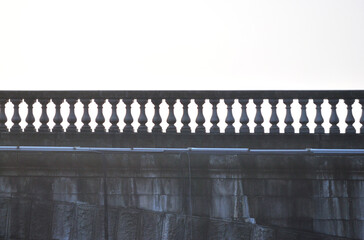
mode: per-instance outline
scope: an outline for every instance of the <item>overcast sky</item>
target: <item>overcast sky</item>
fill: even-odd
[[[187,1],[158,0],[134,1],[86,1],[72,0],[52,1],[48,0],[14,1],[0,1],[0,80],[2,89],[36,90],[49,89],[121,90],[132,89],[223,89],[227,90],[264,89],[364,89],[364,0],[322,0],[228,1],[203,1],[199,0]]]

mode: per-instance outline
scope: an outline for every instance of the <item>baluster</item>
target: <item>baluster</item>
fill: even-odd
[[[279,132],[279,127],[277,125],[279,121],[279,119],[277,113],[277,109],[276,105],[277,105],[279,100],[277,99],[269,99],[269,103],[270,103],[272,107],[271,106],[272,112],[271,111],[270,123],[273,125],[270,128],[270,133],[273,134],[278,134]]]
[[[144,133],[148,132],[147,126],[145,124],[148,122],[147,117],[145,113],[145,104],[149,101],[146,99],[138,99],[137,101],[140,105],[140,114],[138,120],[138,121],[140,124],[140,125],[137,130],[138,133]]]
[[[212,114],[210,122],[213,124],[210,129],[210,133],[220,133],[220,130],[217,124],[219,123],[219,119],[217,111],[217,104],[221,101],[218,99],[211,99],[209,100],[212,105]]]
[[[21,118],[19,112],[19,105],[22,101],[22,99],[11,99],[12,104],[13,102],[14,108],[14,112],[11,121],[13,122],[13,126],[11,127],[10,132],[22,132],[22,130],[19,124],[21,122]]]
[[[360,120],[361,125],[362,125],[360,129],[360,133],[363,134],[364,134],[364,99],[359,99],[359,103],[361,104],[362,108],[362,112]]]
[[[162,132],[162,128],[161,128],[160,124],[162,121],[159,110],[160,110],[160,105],[162,101],[161,99],[152,99],[152,103],[154,104],[154,108],[155,110],[154,115],[152,120],[154,124],[153,129],[152,127],[152,132],[155,133],[160,133]]]
[[[96,129],[95,127],[95,132],[99,132],[101,133],[106,131],[106,130],[103,124],[105,121],[105,119],[103,113],[103,104],[105,103],[105,99],[96,99],[94,100],[97,105],[98,111],[97,116],[95,120],[97,124]]]
[[[352,113],[352,104],[354,103],[355,99],[345,99],[345,101],[344,101],[347,106],[347,115],[345,121],[346,122],[348,126],[346,127],[346,131],[344,131],[348,134],[355,134],[356,132],[355,128],[353,126],[353,122],[354,124],[355,120]]]
[[[110,125],[109,132],[112,133],[119,133],[120,131],[120,129],[117,124],[119,121],[119,119],[117,113],[117,104],[118,104],[120,100],[118,99],[110,99],[108,100],[111,105],[112,111],[110,119],[111,127]]]
[[[203,105],[205,102],[205,100],[203,99],[195,99],[195,103],[197,104],[198,108],[198,116],[197,114],[196,123],[199,125],[196,128],[195,133],[204,133],[206,132],[205,127],[203,124],[205,123],[205,119],[203,113]]]
[[[225,129],[225,133],[235,133],[235,129],[233,125],[233,124],[235,121],[235,120],[232,113],[232,104],[234,103],[234,99],[225,99],[224,101],[227,106],[227,115],[225,121],[227,123],[227,127]]]
[[[48,115],[47,114],[47,105],[50,101],[50,99],[41,99],[37,100],[40,102],[42,108],[42,112],[39,120],[41,123],[41,125],[38,130],[40,132],[50,132],[50,129],[48,125],[49,119]]]
[[[167,133],[177,133],[176,128],[174,124],[176,123],[176,119],[174,113],[174,105],[176,102],[176,100],[174,99],[166,99],[166,101],[169,107],[169,114],[167,120],[167,122],[169,125],[166,130]]]
[[[189,124],[191,121],[191,120],[188,113],[188,106],[190,102],[190,99],[180,99],[180,101],[183,106],[183,115],[181,121],[183,125],[181,129],[181,133],[191,133],[191,129],[189,125]]]
[[[77,132],[78,131],[76,126],[75,125],[75,124],[77,120],[75,113],[75,104],[76,104],[78,100],[76,99],[66,99],[66,101],[69,105],[69,109],[70,109],[69,115],[67,119],[67,120],[69,124],[70,125],[66,128],[66,132],[73,133]]]
[[[329,103],[331,106],[331,113],[329,121],[332,126],[330,128],[330,134],[339,134],[340,132],[340,130],[338,126],[337,125],[339,122],[339,120],[336,109],[337,109],[336,106],[338,104],[339,100],[337,99],[329,99]]]
[[[242,125],[240,128],[239,132],[245,134],[251,133],[250,132],[248,124],[249,120],[247,113],[247,105],[249,101],[249,99],[239,99],[239,103],[240,103],[242,107],[242,111],[241,115],[240,122]]]
[[[309,127],[308,129],[307,124],[309,121],[308,116],[307,118],[306,106],[308,102],[308,99],[299,99],[299,103],[301,106],[301,114],[299,122],[301,123],[301,128],[300,126],[299,133],[302,134],[308,134],[309,132]]]
[[[33,113],[33,104],[35,103],[35,99],[25,99],[26,104],[27,102],[27,106],[28,112],[26,118],[27,125],[24,130],[24,132],[36,132],[35,126],[32,124],[36,121],[35,120]]]
[[[322,124],[324,121],[321,112],[321,105],[323,102],[323,100],[321,99],[313,99],[314,103],[316,106],[316,116],[314,122],[318,125],[315,128],[314,132],[317,134],[323,134],[324,132],[324,127],[323,129]]]
[[[61,125],[63,119],[61,115],[61,106],[60,106],[63,102],[65,100],[61,99],[52,99],[52,100],[55,105],[55,111],[56,109],[55,115],[53,119],[55,125],[52,130],[52,132],[62,132],[64,131],[62,126]]]
[[[80,100],[83,105],[83,115],[81,119],[81,121],[83,124],[80,131],[83,132],[92,132],[92,130],[89,124],[91,121],[91,119],[89,113],[89,105],[91,101],[90,99],[82,99]]]
[[[291,114],[291,105],[293,101],[292,99],[284,99],[283,101],[286,106],[286,116],[284,122],[286,123],[285,132],[287,134],[292,134],[294,133],[294,129],[292,125],[293,121],[293,118]]]
[[[8,99],[0,99],[0,132],[8,132],[8,129],[5,123],[7,122],[7,119],[5,111],[5,106],[8,101]]]
[[[126,113],[124,119],[125,124],[126,124],[123,130],[124,133],[133,133],[134,131],[134,129],[132,125],[133,119],[131,112],[131,105],[134,101],[134,99],[123,99],[123,101],[126,106]]]
[[[263,99],[254,99],[253,101],[256,106],[256,115],[254,121],[257,125],[255,126],[254,133],[264,133],[264,126],[263,128],[262,124],[264,120],[261,111],[261,104],[263,103]]]

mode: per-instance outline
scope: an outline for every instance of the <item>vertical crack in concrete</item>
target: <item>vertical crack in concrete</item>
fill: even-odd
[[[188,151],[186,154],[188,158],[188,168],[189,184],[189,214],[191,226],[190,227],[190,235],[191,239],[193,239],[192,230],[193,226],[191,225],[193,224],[192,221],[192,187],[191,170],[191,161],[190,154]]]
[[[107,166],[106,157],[103,152],[97,152],[101,154],[102,158],[103,177],[103,181],[104,205],[104,234],[105,240],[107,240],[109,239],[108,228],[108,208],[107,183]]]

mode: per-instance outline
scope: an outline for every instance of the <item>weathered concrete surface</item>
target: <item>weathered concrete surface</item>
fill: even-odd
[[[237,221],[199,217],[192,217],[176,213],[167,213],[118,207],[120,208],[108,208],[108,229],[109,239],[135,239],[142,240],[147,239],[170,240],[208,239],[215,240],[227,239],[256,240],[281,240],[288,239],[293,240],[306,239],[335,240],[346,239],[322,234],[311,234],[306,232],[274,227],[269,227]],[[29,200],[20,200],[16,198],[0,198],[0,209],[3,222],[0,226],[0,239],[34,239],[38,240],[61,239],[86,239],[104,239],[104,210],[102,206],[79,203],[74,203],[28,199]],[[16,208],[22,210],[25,221],[20,221],[19,216],[14,216],[17,212]]]
[[[359,155],[341,156],[281,155],[238,156],[190,155],[190,170],[187,155],[169,154],[108,154],[103,156],[95,153],[4,153],[0,154],[0,239],[103,239],[104,213],[104,174],[102,160],[106,161],[106,191],[108,203],[108,226],[110,239],[191,239],[204,239],[336,239],[332,236],[346,237],[352,239],[364,239],[364,157]],[[254,218],[258,225],[248,223],[250,218]]]

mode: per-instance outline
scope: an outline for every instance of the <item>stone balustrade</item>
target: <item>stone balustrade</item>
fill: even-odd
[[[0,91],[0,132],[16,133],[27,132],[79,133],[80,134],[89,132],[104,133],[142,133],[193,134],[295,134],[340,134],[337,105],[341,99],[346,104],[345,128],[345,134],[364,134],[364,91]],[[325,132],[323,125],[322,104],[326,98],[331,112],[329,119],[324,119],[330,123],[329,129]],[[92,101],[97,107],[97,114],[95,118],[96,127],[90,127],[91,117],[89,112]],[[34,105],[38,101],[42,110],[39,118],[40,126],[35,128]],[[300,119],[294,119],[292,115],[292,106],[293,100],[299,103]],[[309,119],[307,112],[307,105],[311,101],[316,107],[314,119]],[[277,112],[277,104],[284,102],[285,108],[285,119],[279,119]],[[354,119],[353,106],[354,102],[359,102],[361,107],[360,119]],[[262,106],[264,100],[270,104],[270,118],[263,117]],[[78,101],[83,104],[82,118],[76,118],[75,105]],[[168,106],[168,112],[166,118],[162,118],[160,106],[164,101]],[[182,106],[182,115],[180,119],[176,119],[175,106],[178,101]],[[21,117],[19,106],[23,101],[27,106],[27,111],[25,119]],[[233,104],[240,104],[240,119],[233,115]],[[152,118],[148,118],[146,112],[148,103],[152,103],[154,114]],[[254,116],[248,116],[247,109],[247,103],[254,104],[255,111]],[[110,119],[105,119],[104,111],[106,101],[111,109]],[[68,115],[63,115],[60,107],[64,108],[64,103],[68,104]],[[204,110],[206,103],[209,103],[211,114],[207,117]],[[125,107],[123,111],[124,115],[120,116],[118,109],[121,101]],[[48,116],[50,102],[54,108],[54,116]],[[218,125],[221,120],[225,121],[226,125],[225,129],[221,129]],[[12,116],[6,113],[10,107],[14,108]],[[193,111],[197,112],[196,118],[192,120],[190,115]],[[135,107],[139,108],[138,116],[132,114]],[[292,125],[294,121],[301,123],[298,129]],[[360,129],[354,127],[355,120],[360,122]],[[308,122],[315,122],[314,128],[309,129]],[[160,126],[164,120],[168,124],[165,129]],[[79,128],[75,125],[79,120],[83,125]],[[25,120],[26,127],[21,127],[20,122]],[[195,121],[195,128],[190,127],[191,121]],[[278,126],[283,121],[285,125],[283,129]],[[54,123],[51,128],[49,123],[51,117]],[[225,108],[223,117],[219,110]],[[270,125],[269,129],[264,126],[268,121]],[[109,127],[105,127],[105,121],[109,121]],[[181,128],[176,126],[176,121],[180,122]],[[120,127],[121,118],[124,122],[123,127]],[[240,126],[236,127],[236,121],[240,121]],[[152,122],[153,126],[148,128],[147,124]],[[253,122],[255,123],[254,127],[248,125]],[[135,121],[139,123],[135,129]],[[63,126],[66,120],[67,127]],[[190,106],[193,101],[194,107]],[[211,121],[207,125],[206,121]]]

